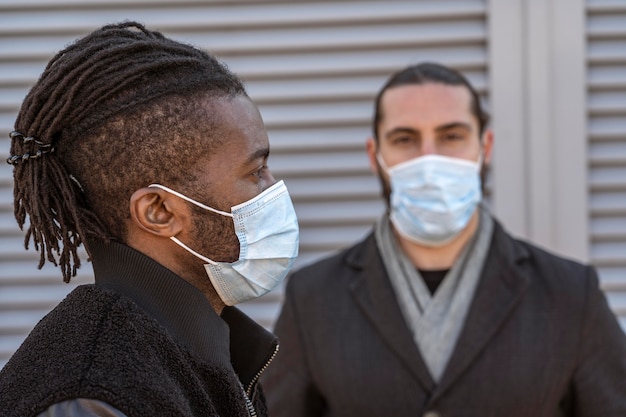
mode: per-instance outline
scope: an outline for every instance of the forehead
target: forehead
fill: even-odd
[[[392,125],[405,124],[412,126],[419,125],[439,125],[453,122],[478,123],[471,110],[471,95],[465,86],[450,85],[435,83],[403,85],[388,89],[383,95],[381,101],[381,128],[392,128]]]
[[[206,103],[207,111],[212,113],[215,123],[215,135],[219,136],[213,143],[214,148],[210,153],[210,166],[233,170],[238,168],[261,150],[268,149],[269,145],[267,133],[260,114],[255,104],[247,96],[237,96],[233,98],[226,98]]]

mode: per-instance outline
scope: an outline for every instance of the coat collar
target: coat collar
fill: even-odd
[[[454,351],[440,382],[438,389],[432,400],[442,395],[471,364],[503,325],[512,312],[521,300],[529,283],[529,277],[524,274],[522,265],[530,256],[526,248],[517,242],[507,234],[499,223],[495,222],[492,243],[482,272],[482,276],[463,328]]]
[[[355,269],[363,271],[351,284],[351,290],[356,301],[376,329],[392,350],[402,361],[426,390],[433,393],[433,400],[447,390],[485,347],[521,299],[528,284],[528,278],[521,273],[520,264],[530,256],[526,249],[509,236],[498,222],[494,221],[493,237],[481,277],[463,329],[446,369],[438,386],[433,381],[412,338],[411,332],[405,322],[378,251],[373,233],[346,253],[345,262]]]
[[[410,331],[401,312],[392,287],[386,274],[383,262],[378,251],[373,232],[360,244],[348,251],[345,258],[346,262],[354,268],[362,271],[350,285],[351,291],[356,302],[361,308],[364,314],[368,318],[392,351],[396,354],[427,392],[431,392],[434,387],[434,383],[414,341]]]
[[[96,285],[122,294],[130,299],[168,331],[171,337],[184,346],[192,353],[206,362],[219,367],[233,370],[247,388],[256,382],[260,373],[278,348],[278,339],[235,307],[226,307],[220,317],[199,290],[157,262],[132,248],[117,242],[103,243],[98,241],[88,242],[92,254]]]

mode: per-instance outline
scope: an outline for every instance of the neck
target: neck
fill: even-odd
[[[465,246],[477,230],[479,221],[479,212],[477,208],[466,227],[450,242],[443,246],[437,247],[424,246],[408,240],[404,238],[394,230],[394,234],[402,249],[412,262],[417,269],[426,270],[443,270],[451,268]]]

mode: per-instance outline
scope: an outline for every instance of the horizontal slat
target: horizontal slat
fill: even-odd
[[[23,236],[24,234],[19,228],[13,213],[11,204],[13,200],[12,191],[10,188],[1,188],[2,191],[0,196],[2,204],[2,209],[0,212],[0,234],[7,236]]]
[[[315,250],[324,249],[331,249],[337,247],[343,247],[360,239],[372,228],[370,223],[362,225],[343,225],[327,227],[306,228],[300,231],[301,245],[301,250],[307,250],[310,248]]]
[[[593,242],[592,240],[590,257],[591,259],[591,263],[599,267],[626,267],[626,259],[624,255],[626,252],[626,241],[620,242]]]
[[[607,217],[593,218],[590,221],[590,230],[591,236],[594,242],[604,241],[602,242],[611,241],[622,241],[626,242],[626,217],[613,217],[605,216]]]
[[[626,63],[626,46],[623,40],[607,40],[605,41],[596,41],[588,43],[587,52],[587,57],[589,64],[594,65],[607,64],[614,65],[618,65]]]
[[[608,13],[598,14],[594,13],[587,17],[587,31],[588,39],[592,40],[600,38],[605,38],[626,37],[626,9],[619,10],[615,9]]]
[[[486,34],[484,26],[480,19],[462,20],[454,20],[447,22],[418,22],[396,23],[392,25],[371,23],[361,29],[360,36],[355,36],[356,31],[354,26],[328,26],[323,29],[306,27],[299,27],[260,29],[242,29],[228,33],[211,28],[201,33],[188,31],[182,32],[166,31],[167,35],[188,43],[205,48],[218,55],[259,54],[360,49],[370,50],[383,47],[413,47],[421,45],[438,45],[455,44],[460,45],[485,41]],[[75,40],[76,36],[63,35],[16,37],[0,51],[0,60],[37,59],[49,59],[52,53],[62,48]]]
[[[286,182],[289,189],[290,194],[296,205],[302,201],[345,200],[365,198],[369,199],[380,195],[378,181],[374,176],[339,176],[317,177],[309,176],[300,178],[292,177]]]
[[[36,11],[23,12],[5,10],[0,16],[0,35],[26,35],[46,33],[72,33],[88,31],[102,24],[130,19],[137,19],[161,30],[175,31],[179,28],[199,30],[213,29],[228,30],[255,27],[269,27],[284,26],[299,27],[311,25],[350,24],[367,22],[419,20],[447,17],[484,17],[485,9],[484,1],[468,1],[406,2],[393,1],[385,2],[341,2],[325,3],[323,8],[317,3],[267,4],[242,8],[237,6],[185,7],[180,6],[157,8],[104,8],[87,13],[82,10]],[[38,21],[38,25],[32,25],[32,21]]]
[[[589,181],[590,186],[593,191],[620,190],[620,191],[626,189],[626,166],[615,166],[617,167],[595,168],[590,172]]]
[[[601,13],[605,14],[607,13],[626,12],[626,4],[621,0],[586,0],[585,4],[587,13],[588,15],[592,15],[596,13]]]
[[[361,150],[365,156],[365,144],[366,140],[371,134],[371,127],[362,123],[351,126],[329,126],[319,125],[306,129],[288,128],[280,129],[276,128],[268,130],[271,152],[269,160],[271,169],[273,155],[277,153],[320,151],[332,151],[347,150],[356,151]]]
[[[48,313],[49,309],[45,309],[41,310],[17,311],[0,311],[0,334],[3,338],[9,335],[20,335],[24,336],[30,332],[35,325]]]
[[[9,112],[0,112],[0,144],[2,147],[0,150],[1,155],[8,155],[9,145],[10,147],[8,136],[13,129],[17,114],[18,110],[19,110],[17,105]],[[0,181],[2,180],[0,177]]]
[[[57,305],[75,286],[74,284],[62,285],[51,285],[32,287],[4,287],[0,293],[0,310],[35,309],[50,309]]]
[[[24,10],[47,9],[54,9],[56,10],[68,8],[74,9],[81,8],[85,10],[92,8],[118,7],[128,6],[128,0],[90,0],[88,3],[83,0],[3,0],[1,10]],[[172,0],[132,0],[135,6],[152,7],[162,5],[171,5]],[[244,5],[267,2],[267,0],[211,0],[211,3],[217,5],[221,4]],[[183,6],[198,4],[206,4],[206,0],[181,0],[175,4]],[[286,2],[291,0],[272,0],[275,4],[281,1]]]
[[[371,117],[372,108],[369,102],[358,102],[322,103],[286,104],[263,105],[258,108],[268,129],[279,127],[304,127],[318,125],[337,125],[342,126],[360,124],[366,125]]]
[[[465,71],[484,70],[487,58],[484,45],[468,45],[466,46],[397,48],[374,49],[367,51],[356,50],[333,52],[290,53],[284,56],[251,54],[243,56],[232,56],[220,57],[230,69],[246,80],[265,79],[281,80],[311,77],[352,76],[368,76],[372,75],[387,76],[392,72],[409,64],[425,61],[440,62]],[[45,67],[46,60],[28,62],[0,62],[0,72],[3,84],[7,86],[15,85],[22,87],[29,85],[37,79]]]
[[[589,160],[592,166],[603,166],[622,165],[626,165],[626,134],[625,132],[624,140],[620,142],[616,141],[598,142],[592,143],[589,149]]]
[[[278,60],[273,56],[261,56],[253,55],[224,57],[224,61],[228,64],[229,68],[246,79],[253,79],[259,77],[278,79],[286,79],[313,75],[320,76],[374,74],[386,74],[412,63],[424,61],[433,61],[442,63],[465,70],[484,68],[486,61],[486,53],[484,45],[470,45],[466,46],[434,47],[395,48],[367,51],[349,51],[318,53],[295,53],[287,55]]]
[[[246,83],[247,93],[257,105],[269,104],[277,102],[289,103],[308,102],[325,102],[359,100],[364,100],[372,103],[376,93],[386,80],[389,74],[371,76],[354,76],[346,77],[297,79],[273,80],[254,80]],[[28,86],[0,88],[0,106],[6,113],[12,112],[14,118],[21,103],[31,87],[30,83]],[[486,75],[473,72],[466,72],[466,74],[476,87],[479,92],[485,92],[487,85]],[[35,82],[35,77],[30,81]]]
[[[34,251],[30,251],[31,259],[22,261],[16,260],[11,260],[3,261],[0,270],[0,286],[6,287],[10,286],[21,287],[25,290],[41,285],[67,285],[62,282],[62,275],[60,269],[50,263],[46,263],[42,269],[37,269],[38,256]],[[85,252],[82,248],[79,252],[82,260],[86,260],[81,265],[76,277],[72,278],[72,285],[85,284],[93,282],[93,270],[91,264],[86,261],[87,257]],[[24,251],[23,248],[16,248],[17,251]]]
[[[294,154],[279,154],[271,156],[269,162],[273,172],[282,176],[303,173],[313,176],[317,174],[326,175],[332,174],[337,175],[343,175],[356,174],[369,175],[370,170],[367,158],[363,150],[349,151],[319,152],[315,153],[311,152],[304,154],[292,153]]]
[[[246,83],[247,90],[253,101],[260,105],[277,101],[290,102],[313,101],[334,101],[365,100],[372,104],[376,94],[390,74],[386,73],[376,74],[376,75],[324,77],[314,77],[277,80],[273,79],[265,80],[251,80]],[[484,93],[487,88],[487,80],[484,72],[470,71],[464,71],[464,73],[480,93]]]
[[[376,219],[381,216],[385,209],[384,203],[379,199],[368,201],[355,201],[311,202],[301,203],[295,206],[299,222],[301,227],[316,227],[322,225],[329,225],[331,226],[341,224],[346,225],[351,224],[364,225],[369,225]]]
[[[588,108],[590,115],[622,115],[626,116],[626,91],[621,91],[605,91],[592,93],[589,98],[588,103]]]
[[[626,315],[626,292],[607,292],[607,298],[609,305],[616,314],[622,315]]]
[[[598,268],[598,273],[601,283],[602,288],[606,291],[626,291],[626,265],[621,267],[604,267]]]
[[[0,337],[0,367],[3,367],[8,360],[10,356],[22,343],[26,336],[27,335],[12,335]]]
[[[612,66],[591,66],[588,70],[588,84],[590,91],[613,89],[626,89],[626,65],[616,65]]]
[[[613,215],[617,215],[626,216],[626,188],[622,191],[608,192],[595,192],[590,194],[590,211],[592,216]]]
[[[622,116],[603,116],[601,117],[595,116],[588,119],[588,128],[589,136],[592,141],[601,140],[614,140],[621,141],[625,139],[626,135],[626,118]]]

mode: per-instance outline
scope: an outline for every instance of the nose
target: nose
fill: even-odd
[[[277,181],[273,175],[270,169],[268,167],[268,186],[265,188],[268,188],[277,183]]]
[[[437,154],[438,153],[434,138],[424,138],[422,139],[421,148],[421,156]]]

